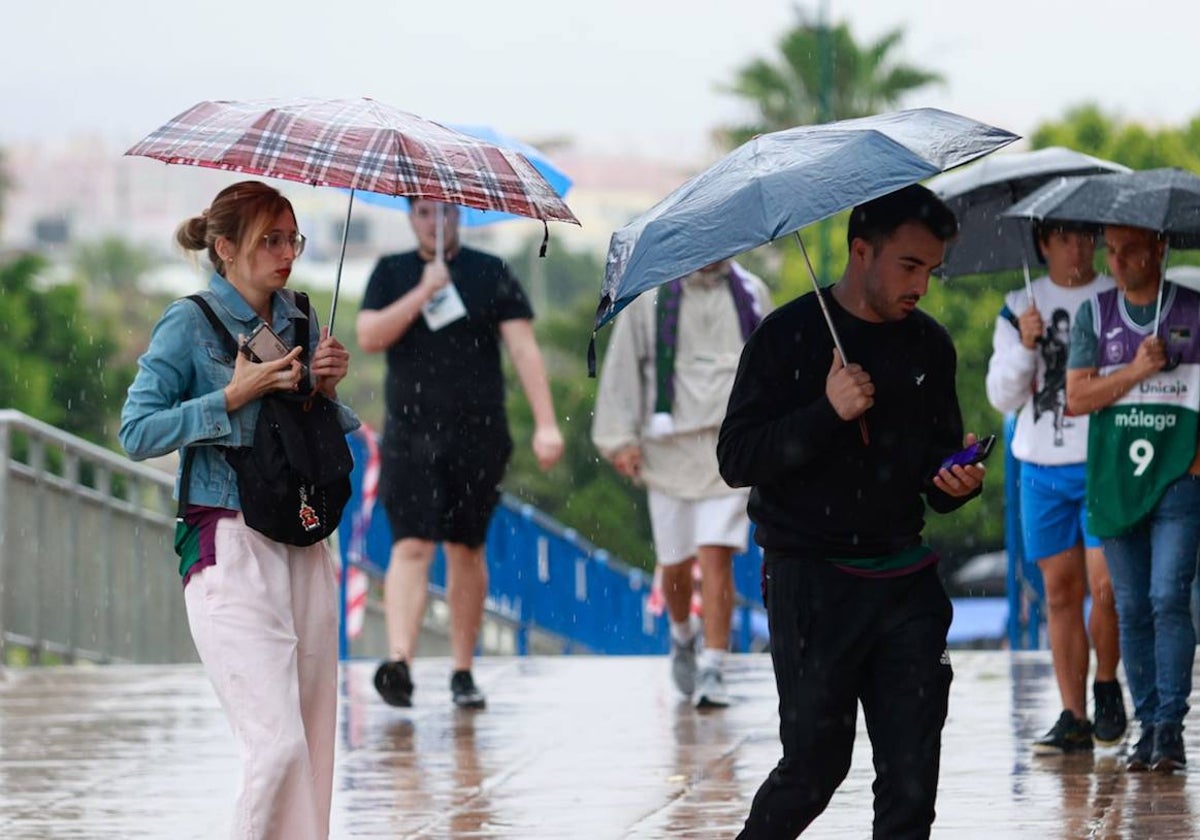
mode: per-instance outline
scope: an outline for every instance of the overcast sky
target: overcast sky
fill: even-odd
[[[711,127],[745,116],[735,100],[718,92],[742,63],[772,53],[780,35],[796,18],[792,0],[466,0],[420,3],[413,0],[291,0],[287,3],[217,0],[186,2],[14,0],[6,3],[0,53],[0,145],[90,134],[128,144],[199,100],[297,96],[370,97],[438,121],[488,123],[527,139],[568,136],[586,150],[691,158],[707,156]],[[1005,0],[993,4],[969,0],[829,0],[833,20],[848,19],[861,42],[901,26],[907,34],[899,52],[908,60],[943,73],[948,83],[902,104],[939,106],[1022,133],[1088,99],[1132,119],[1175,125],[1200,114],[1200,0]]]

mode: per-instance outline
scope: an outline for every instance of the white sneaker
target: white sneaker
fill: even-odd
[[[686,643],[680,643],[672,639],[671,658],[671,668],[673,681],[679,692],[686,696],[691,696],[695,690],[697,669],[696,656],[696,649],[699,633]]]
[[[696,708],[723,708],[730,705],[730,700],[721,671],[714,668],[707,668],[699,671],[693,702]]]

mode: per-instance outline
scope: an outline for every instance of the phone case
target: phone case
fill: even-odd
[[[990,435],[953,454],[944,461],[939,469],[947,469],[955,465],[965,466],[981,462],[989,456],[995,442],[995,435]]]
[[[255,329],[243,347],[251,361],[262,362],[274,361],[286,355],[290,350],[280,337],[264,322]]]

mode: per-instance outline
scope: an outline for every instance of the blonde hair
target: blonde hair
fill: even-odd
[[[242,252],[245,245],[257,242],[258,238],[268,231],[276,218],[285,211],[295,215],[292,205],[277,189],[259,181],[243,181],[222,189],[202,214],[186,220],[177,227],[175,237],[178,244],[187,251],[207,250],[209,259],[215,271],[222,276],[227,276],[227,266],[215,248],[218,238],[224,237],[235,246],[235,254]]]

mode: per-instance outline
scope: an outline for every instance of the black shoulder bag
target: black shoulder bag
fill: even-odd
[[[338,419],[337,404],[315,391],[306,395],[274,393],[263,396],[251,446],[224,447],[224,455],[236,475],[243,516],[247,524],[275,541],[297,546],[309,546],[329,536],[338,526],[343,510],[350,497],[353,458]],[[201,308],[232,359],[238,352],[236,341],[201,295],[187,296]],[[294,332],[304,342],[308,335],[309,302],[306,294],[296,293],[296,303],[304,316],[294,322]],[[308,355],[305,344],[300,359]],[[184,480],[189,478],[186,462]],[[184,457],[190,461],[191,451]]]

